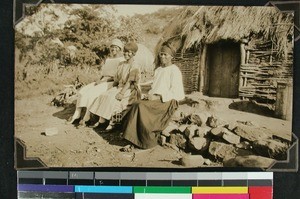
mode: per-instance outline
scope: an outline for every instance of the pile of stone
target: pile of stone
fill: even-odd
[[[189,167],[199,167],[216,163],[218,163],[226,167],[252,167],[267,168],[276,160],[285,160],[287,157],[287,151],[289,147],[289,142],[281,139],[276,139],[271,131],[265,128],[258,127],[249,122],[238,121],[233,123],[229,123],[217,117],[206,112],[194,113],[187,116],[182,116],[180,120],[172,121],[166,129],[161,133],[165,138],[163,144],[179,151],[179,150],[191,155],[186,155],[181,159],[182,165]]]

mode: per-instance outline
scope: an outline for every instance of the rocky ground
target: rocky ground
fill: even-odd
[[[173,121],[167,129],[163,132],[162,145],[146,150],[131,148],[123,152],[122,148],[130,143],[122,139],[120,130],[116,129],[110,132],[97,132],[89,128],[78,128],[72,125],[65,124],[66,119],[70,117],[74,110],[74,105],[69,105],[65,107],[50,106],[53,96],[46,95],[38,97],[19,100],[15,100],[15,137],[20,139],[26,144],[27,157],[38,157],[49,167],[148,167],[171,168],[204,167],[229,166],[244,166],[267,167],[275,160],[285,159],[291,138],[291,122],[271,117],[272,112],[253,103],[230,99],[210,98],[197,94],[193,94],[181,105],[174,116]]]

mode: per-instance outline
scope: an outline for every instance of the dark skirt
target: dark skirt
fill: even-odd
[[[155,147],[158,143],[158,139],[160,134],[167,126],[173,114],[178,107],[178,102],[175,100],[173,100],[163,103],[159,100],[154,100],[152,101],[140,101],[133,103],[131,107],[126,114],[122,120],[123,122],[123,128],[124,138],[139,147],[145,149]]]

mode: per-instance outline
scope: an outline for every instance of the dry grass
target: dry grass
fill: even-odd
[[[80,82],[86,85],[99,79],[99,70],[96,66],[92,67],[86,66],[77,66],[62,68],[64,67],[53,67],[53,63],[46,66],[31,65],[31,66],[24,67],[24,64],[20,63],[15,67],[15,99],[21,99],[40,96],[41,95],[49,95],[54,96],[64,89],[64,85],[73,85],[78,77]],[[152,72],[143,72],[141,75],[141,82],[145,82],[152,79]]]
[[[229,40],[239,41],[244,38],[248,38],[252,34],[259,34],[266,38],[270,39],[275,43],[281,52],[285,51],[288,44],[287,35],[293,35],[293,18],[292,14],[284,14],[272,7],[260,7],[216,6],[206,7],[208,6],[194,7],[190,6],[173,20],[171,22],[166,30],[164,31],[163,38],[158,45],[160,47],[164,41],[171,41],[176,49],[182,48],[184,50],[190,48],[194,45],[198,45],[202,43],[210,44],[222,40]],[[183,43],[179,44],[177,40],[181,40]]]
[[[51,68],[50,63],[49,66],[42,67],[37,65],[33,66],[22,67],[21,65],[17,66],[15,70],[15,99],[21,99],[26,98],[43,95],[45,94],[50,95],[55,95],[60,91],[64,89],[64,85],[69,85],[74,83],[77,77],[79,78],[79,81],[85,84],[95,81],[98,77],[98,69],[95,67],[78,67],[58,68],[60,67]],[[45,69],[41,70],[41,68],[47,68]]]

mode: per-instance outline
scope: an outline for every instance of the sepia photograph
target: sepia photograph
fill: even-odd
[[[178,168],[255,168],[268,169],[277,161],[287,160],[292,143],[293,81],[294,16],[292,12],[283,12],[271,6],[204,6],[85,4],[42,4],[25,6],[24,17],[15,24],[15,85],[14,94],[15,113],[14,124],[16,149],[20,143],[24,148],[21,154],[15,153],[15,168],[20,169],[26,167],[26,160],[38,160],[44,168],[78,167],[83,168],[87,167]]]

